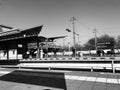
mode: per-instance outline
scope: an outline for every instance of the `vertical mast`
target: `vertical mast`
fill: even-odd
[[[73,32],[73,46],[75,50],[75,54],[76,52],[76,45],[75,32],[75,24],[76,18],[74,17],[72,17],[70,21],[72,22]],[[75,55],[76,57],[76,54]]]
[[[97,52],[97,29],[95,28],[93,32],[95,35],[95,49]]]

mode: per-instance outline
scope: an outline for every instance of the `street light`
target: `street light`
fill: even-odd
[[[71,32],[71,30],[67,29],[66,30],[66,31]]]
[[[71,30],[70,29],[66,29],[66,30],[68,33],[68,41],[69,51],[70,53],[70,34]]]
[[[66,29],[66,30],[68,33],[68,40],[69,44],[68,42],[69,46],[69,52],[70,50],[70,34],[71,30],[70,29]],[[78,44],[79,42],[79,34],[75,32],[73,32],[75,36],[76,34],[78,37]],[[76,49],[74,44],[74,47],[76,51]],[[75,51],[75,53],[77,52]]]

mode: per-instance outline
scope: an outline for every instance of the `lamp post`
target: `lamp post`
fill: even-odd
[[[67,29],[66,30],[68,33],[68,41],[69,51],[70,53],[70,34],[71,30]]]
[[[66,29],[67,32],[68,32],[68,45],[69,45],[69,51],[70,51],[70,32],[72,31],[70,29]],[[79,43],[79,34],[78,33],[74,32],[74,35],[77,35],[78,36],[78,43]],[[76,48],[74,47],[76,51]],[[74,46],[75,46],[75,45]]]

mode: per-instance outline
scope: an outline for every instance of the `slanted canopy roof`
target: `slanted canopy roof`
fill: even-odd
[[[10,31],[0,33],[0,42],[5,41],[19,39],[26,38],[38,36],[39,32],[40,33],[43,26],[39,26],[37,27],[36,27],[24,30],[20,30],[18,29]]]

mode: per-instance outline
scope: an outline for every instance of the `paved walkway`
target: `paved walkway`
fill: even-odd
[[[0,90],[119,90],[120,88],[120,74],[105,73],[95,72],[91,72],[73,71],[56,71],[38,70],[30,70],[32,69],[27,70],[23,69],[25,70],[5,69],[0,69]]]

